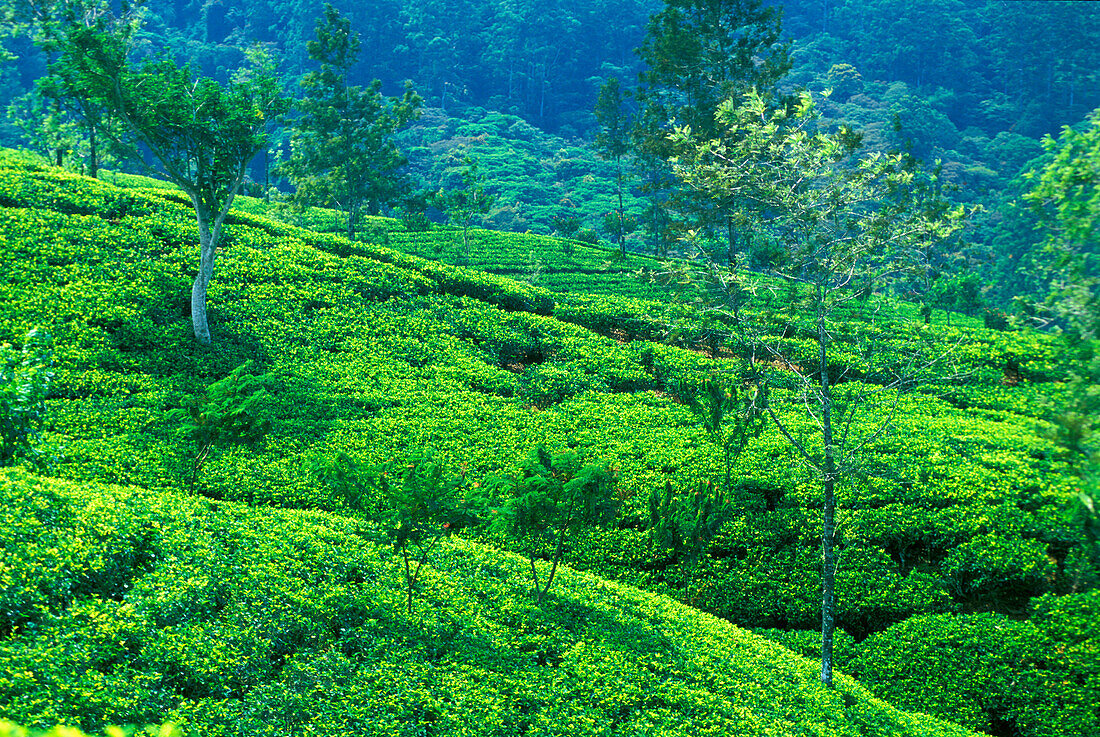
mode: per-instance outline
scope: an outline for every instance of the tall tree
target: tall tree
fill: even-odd
[[[35,104],[48,106],[49,110],[34,123],[39,140],[51,137],[51,127],[55,134],[59,125],[69,128],[67,140],[58,144],[51,153],[56,165],[62,166],[65,153],[72,147],[78,131],[86,154],[85,174],[97,178],[100,156],[99,131],[111,122],[107,111],[82,84],[79,67],[74,68],[72,56],[64,52],[73,46],[75,35],[86,32],[111,14],[110,4],[101,0],[28,0],[14,3],[11,9],[12,19],[29,38],[44,52],[49,60],[47,74],[37,80],[35,93],[27,97],[25,111],[32,112]],[[122,18],[110,19],[111,24],[136,23],[138,10],[136,5],[129,8]],[[24,130],[28,138],[35,135],[29,131]]]
[[[613,231],[617,238],[621,254],[626,255],[627,216],[624,205],[624,190],[627,171],[625,165],[625,161],[630,151],[630,133],[633,126],[632,118],[626,106],[626,100],[618,78],[612,77],[607,79],[601,87],[595,108],[595,116],[600,126],[595,139],[597,156],[612,163],[614,167],[618,206],[615,213],[617,224]]]
[[[402,97],[388,98],[381,94],[381,81],[375,80],[365,88],[348,84],[349,73],[358,58],[360,47],[359,36],[351,31],[350,22],[331,5],[326,3],[322,18],[318,20],[315,39],[309,42],[309,57],[320,65],[320,70],[306,74],[300,83],[306,94],[298,104],[299,114],[291,138],[292,155],[281,170],[296,186],[295,198],[299,203],[337,207],[347,215],[347,237],[354,240],[357,223],[363,210],[375,215],[407,191],[407,183],[398,171],[408,162],[393,143],[393,135],[418,116],[422,100],[408,85]]]
[[[1062,401],[1050,411],[1056,441],[1066,450],[1070,465],[1082,479],[1076,507],[1090,540],[1087,554],[1095,566],[1100,564],[1100,236],[1100,108],[1096,109],[1078,130],[1066,126],[1057,139],[1048,136],[1043,142],[1051,157],[1032,179],[1032,189],[1025,195],[1039,212],[1046,238],[1044,260],[1051,277],[1048,308],[1057,320],[1064,339],[1068,377]]]
[[[200,263],[191,294],[191,313],[195,338],[201,344],[211,343],[206,305],[221,229],[251,160],[266,145],[265,126],[269,117],[285,110],[285,99],[275,76],[263,72],[240,75],[224,86],[210,78],[196,78],[188,66],[180,67],[163,56],[134,64],[130,59],[137,23],[119,21],[107,13],[87,26],[72,30],[62,51],[69,78],[87,92],[90,99],[121,121],[120,127],[101,129],[118,149],[155,175],[165,177],[189,196],[194,208],[199,233]]]
[[[739,96],[752,88],[758,89],[771,104],[785,103],[776,86],[789,69],[788,44],[781,41],[781,10],[760,0],[665,0],[665,7],[650,19],[645,39],[637,52],[648,68],[641,74],[637,98],[643,109],[635,132],[641,154],[665,160],[677,154],[669,134],[674,126],[688,126],[705,140],[718,134],[714,112],[722,101]],[[734,198],[699,199],[683,189],[672,196],[673,208],[692,222],[710,228],[724,224],[731,258],[736,246],[735,226],[739,207]]]
[[[868,286],[905,274],[913,244],[947,236],[957,228],[964,212],[924,206],[911,197],[916,176],[905,156],[854,156],[859,137],[844,128],[832,136],[816,130],[813,101],[806,95],[791,113],[771,110],[765,97],[753,91],[742,103],[732,100],[721,103],[714,118],[720,128],[718,137],[700,138],[688,127],[678,128],[672,136],[683,156],[673,159],[675,170],[689,186],[708,198],[739,197],[754,231],[773,236],[783,249],[767,279],[708,259],[703,273],[711,294],[710,309],[722,316],[748,365],[750,381],[760,387],[768,415],[804,463],[819,477],[822,495],[822,682],[831,685],[833,637],[836,625],[836,514],[838,485],[852,481],[864,451],[888,430],[902,390],[913,383],[923,363],[898,351],[896,325],[883,325],[873,313],[859,329],[845,329],[864,338],[844,346],[836,341],[841,311],[863,295]],[[776,335],[812,340],[814,352],[799,352],[799,343]],[[789,304],[777,311],[773,291],[786,291]],[[855,421],[861,411],[874,421]],[[892,341],[893,351],[877,350]]]

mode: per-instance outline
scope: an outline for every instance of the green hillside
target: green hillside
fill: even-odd
[[[0,167],[0,343],[20,344],[35,326],[52,335],[57,376],[48,396],[42,476],[6,475],[4,578],[15,584],[0,611],[0,716],[37,727],[74,719],[93,732],[110,723],[179,719],[199,733],[295,732],[304,713],[315,730],[383,734],[677,734],[951,734],[954,727],[892,711],[845,678],[833,693],[816,686],[814,666],[732,626],[748,627],[807,652],[820,603],[819,490],[774,429],[753,440],[732,470],[731,509],[700,562],[677,557],[654,542],[648,501],[669,482],[679,499],[724,474],[722,453],[685,401],[711,373],[737,374],[741,360],[709,343],[705,319],[625,275],[654,263],[612,261],[610,252],[522,234],[478,233],[468,268],[445,264],[461,250],[453,231],[406,232],[397,221],[373,221],[367,242],[353,243],[266,217],[257,201],[235,212],[226,226],[208,302],[214,347],[193,344],[187,306],[196,248],[191,209],[169,190],[108,185],[5,156]],[[1062,391],[1056,342],[1040,334],[922,323],[913,310],[876,295],[852,312],[852,334],[865,329],[868,314],[889,317],[892,348],[949,354],[956,381],[919,387],[901,399],[895,430],[872,446],[866,476],[841,488],[840,667],[872,692],[994,734],[1057,735],[1100,730],[1092,707],[1100,690],[1097,578],[1087,530],[1064,512],[1075,483],[1040,417]],[[315,471],[341,454],[362,469],[428,452],[473,484],[517,469],[538,445],[608,461],[618,474],[616,520],[570,538],[566,571],[541,610],[527,596],[520,559],[481,545],[504,542],[473,530],[446,540],[426,569],[415,616],[402,614],[399,563],[357,501]],[[245,362],[269,377],[265,410],[273,425],[258,447],[215,448],[187,499],[193,456],[170,413]],[[843,357],[860,382],[876,382],[875,363],[855,354]],[[775,331],[795,352],[813,349],[791,321]],[[539,284],[511,279],[534,259],[543,263]]]
[[[968,732],[936,720],[895,711],[846,678],[832,692],[819,684],[814,664],[743,630],[668,599],[567,570],[547,607],[536,609],[523,586],[524,559],[455,539],[444,544],[432,561],[415,614],[405,613],[398,559],[368,523],[324,513],[269,510],[136,489],[50,481],[10,472],[0,477],[5,549],[14,553],[7,575],[19,588],[3,602],[9,619],[14,609],[18,634],[0,643],[0,700],[4,716],[27,724],[76,723],[91,731],[110,723],[176,721],[193,734],[544,735],[964,735]]]

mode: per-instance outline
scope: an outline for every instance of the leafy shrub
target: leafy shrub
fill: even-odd
[[[184,398],[182,407],[169,413],[168,420],[178,424],[177,434],[194,445],[188,489],[190,494],[194,492],[198,478],[213,449],[234,444],[246,446],[255,446],[270,430],[271,424],[264,411],[270,396],[263,387],[270,377],[250,374],[251,362],[246,362],[232,371],[228,376],[213,383],[200,394]]]
[[[955,548],[944,562],[942,569],[957,597],[967,600],[1006,600],[1010,602],[1020,602],[1042,593],[1049,588],[1056,572],[1056,563],[1050,557],[1045,544],[1039,540],[1005,538],[994,533],[973,537]]]
[[[520,382],[520,396],[526,401],[537,407],[543,408],[556,404],[587,391],[598,391],[606,388],[598,379],[573,366],[554,363],[545,363],[532,366],[525,371]]]
[[[595,245],[599,243],[599,234],[594,228],[581,228],[576,232],[575,239],[581,242]]]
[[[963,737],[961,730],[930,718],[901,713],[876,700],[850,679],[838,677],[835,691],[820,686],[813,663],[730,625],[669,600],[559,567],[555,580],[556,606],[540,608],[531,604],[524,558],[457,540],[436,547],[420,591],[429,604],[413,617],[405,612],[400,558],[373,536],[379,530],[365,521],[324,514],[260,508],[132,489],[63,482],[5,470],[0,476],[4,505],[18,519],[60,509],[47,542],[76,571],[86,555],[115,538],[95,531],[157,528],[156,557],[120,601],[85,591],[67,608],[0,642],[0,701],[7,717],[36,727],[71,723],[91,734],[111,725],[171,721],[187,734],[353,733],[378,734],[435,729],[478,737],[509,737],[533,730],[595,737],[617,722],[626,733],[684,737],[709,732],[737,737],[811,730],[837,737]],[[46,560],[36,534],[6,538],[5,549],[18,565]]]
[[[37,444],[41,437],[41,429],[46,413],[45,400],[54,376],[51,340],[47,334],[35,329],[26,334],[21,350],[16,351],[8,344],[0,344],[0,466],[10,465],[16,458],[23,457],[33,461],[38,459],[40,454]]]
[[[851,666],[853,673],[879,695],[904,708],[922,711],[950,719],[966,727],[996,734],[1018,734],[1024,737],[1052,737],[1071,734],[1095,734],[1100,732],[1100,717],[1094,708],[1100,695],[1100,676],[1096,655],[1100,637],[1096,624],[1100,610],[1100,592],[1059,597],[1048,595],[1034,601],[1033,619],[1021,622],[999,614],[921,616],[912,618],[872,636],[862,643]]]
[[[693,493],[675,495],[671,481],[666,481],[664,490],[654,489],[649,498],[650,536],[657,549],[670,552],[675,562],[683,561],[691,565],[697,564],[706,553],[709,546],[731,510],[721,491],[715,488],[714,482],[701,482]]]
[[[1002,310],[994,308],[985,308],[982,313],[983,323],[986,328],[1003,331],[1008,330],[1012,327],[1011,323],[1007,314]]]
[[[433,549],[444,537],[472,520],[463,499],[467,483],[464,475],[449,472],[444,463],[428,456],[398,461],[387,465],[372,482],[378,489],[385,508],[382,515],[386,530],[394,547],[402,556],[406,588],[408,613],[413,613],[413,595],[422,569]]]

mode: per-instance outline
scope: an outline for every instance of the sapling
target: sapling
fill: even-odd
[[[728,516],[730,505],[721,490],[716,488],[714,482],[704,481],[699,483],[694,492],[675,495],[671,481],[666,481],[663,491],[656,487],[649,498],[650,530],[651,539],[657,548],[670,552],[672,559],[668,562],[682,561],[694,567],[705,555],[709,545]]]
[[[765,425],[766,385],[747,381],[740,381],[717,375],[711,375],[703,381],[699,392],[687,395],[687,404],[701,420],[707,432],[722,450],[723,455],[726,491],[731,487],[733,458],[743,452],[751,439],[761,433]]]
[[[176,435],[193,443],[194,447],[188,491],[193,494],[201,472],[214,448],[234,445],[255,446],[269,431],[272,422],[265,416],[265,406],[270,397],[265,387],[270,375],[254,375],[248,372],[253,367],[250,361],[235,369],[226,377],[212,384],[200,394],[184,398],[182,406],[168,413],[169,422],[179,423]]]
[[[385,506],[384,519],[386,530],[395,550],[401,554],[404,572],[408,614],[413,612],[414,591],[421,572],[432,551],[443,538],[468,521],[469,514],[465,507],[462,493],[466,485],[465,475],[448,473],[443,463],[427,457],[387,466],[371,480]]]
[[[496,510],[490,523],[490,531],[504,534],[526,545],[535,599],[539,607],[550,588],[563,557],[567,535],[582,525],[605,523],[614,517],[618,503],[612,492],[616,479],[616,471],[605,462],[584,463],[574,451],[567,451],[554,455],[540,445],[532,450],[519,476],[513,479],[493,479],[488,482],[508,495],[507,500]],[[548,544],[553,544],[550,569],[544,581],[540,581],[536,560]]]
[[[496,198],[485,190],[485,177],[479,173],[477,160],[468,156],[463,161],[464,167],[460,173],[460,184],[455,188],[438,190],[431,198],[433,204],[445,213],[451,223],[461,228],[463,246],[466,264],[470,262],[471,255],[470,251],[469,232],[470,228],[486,216],[491,210]]]

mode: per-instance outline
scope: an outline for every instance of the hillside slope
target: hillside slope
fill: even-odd
[[[399,560],[369,524],[327,514],[268,510],[136,489],[52,481],[10,471],[0,474],[6,580],[0,654],[0,716],[35,726],[63,722],[98,731],[104,724],[176,721],[191,735],[361,734],[366,735],[701,735],[958,736],[967,732],[936,720],[897,712],[845,677],[830,691],[819,684],[814,663],[731,625],[667,599],[566,570],[543,609],[534,607],[524,582],[524,559],[457,540],[447,541],[432,559],[413,615],[405,613]]]
[[[670,595],[741,626],[776,629],[770,635],[810,653],[818,607],[820,500],[817,484],[775,430],[755,438],[731,470],[727,515],[699,565],[657,543],[648,501],[667,484],[686,502],[701,483],[724,482],[722,451],[685,401],[708,375],[737,376],[741,363],[728,351],[707,342],[708,328],[688,308],[614,294],[614,279],[588,295],[559,292],[410,255],[397,249],[412,245],[428,255],[454,247],[452,233],[407,234],[393,221],[374,223],[378,243],[353,243],[237,210],[226,229],[209,298],[215,346],[201,349],[191,341],[187,299],[196,256],[193,214],[177,195],[163,190],[121,189],[8,157],[0,161],[0,341],[19,345],[30,328],[41,327],[53,336],[57,376],[47,400],[46,451],[49,474],[74,480],[134,485],[156,493],[188,489],[195,449],[181,438],[170,413],[245,362],[270,376],[266,413],[274,426],[257,448],[215,448],[195,483],[196,492],[211,500],[340,513],[355,512],[354,501],[314,472],[318,465],[345,456],[364,469],[427,451],[475,483],[494,473],[515,473],[532,447],[567,448],[618,467],[620,511],[613,524],[580,532],[565,550],[571,566]],[[1100,690],[1099,635],[1083,625],[1100,604],[1088,530],[1064,513],[1075,481],[1040,418],[1061,391],[1055,343],[1043,335],[924,325],[884,298],[859,307],[892,323],[882,351],[914,345],[936,354],[948,347],[960,380],[922,387],[901,400],[894,430],[869,449],[866,474],[841,488],[840,665],[881,694],[997,734],[1054,735],[1098,729],[1093,705]],[[562,249],[561,242],[512,234],[481,234],[474,256],[480,264],[516,264],[534,249]],[[788,345],[793,358],[812,347],[793,323],[778,322],[774,339]],[[603,255],[578,247],[561,268],[591,268]],[[914,639],[922,643],[920,663],[908,662]],[[849,328],[856,334],[869,323],[855,312]],[[838,360],[858,364],[864,357],[852,353]],[[779,369],[774,397],[783,398]]]

